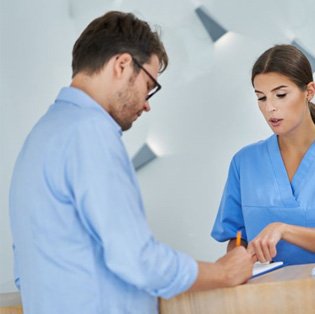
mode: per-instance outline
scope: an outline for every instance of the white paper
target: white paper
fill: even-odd
[[[274,268],[278,268],[283,265],[283,262],[281,261],[278,262],[264,263],[257,262],[254,264],[252,276],[256,276],[263,273],[273,270]]]

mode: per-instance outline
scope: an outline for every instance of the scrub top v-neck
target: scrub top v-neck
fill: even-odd
[[[228,177],[214,226],[211,234],[217,241],[225,241],[235,237],[237,230],[242,230],[242,238],[248,242],[252,240],[264,227],[273,222],[280,222],[307,227],[315,227],[315,143],[310,145],[290,183],[281,155],[276,134],[265,140],[245,147],[234,156],[230,165]],[[280,241],[277,246],[277,254],[274,261],[283,261],[287,264],[315,263],[315,254],[300,248],[285,241]]]

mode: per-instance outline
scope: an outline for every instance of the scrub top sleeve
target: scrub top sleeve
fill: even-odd
[[[82,223],[101,249],[105,266],[123,280],[155,296],[170,297],[187,290],[193,283],[197,276],[197,269],[196,262],[190,257],[174,250],[166,245],[155,240],[148,226],[144,212],[141,196],[131,163],[120,138],[120,134],[114,129],[104,125],[104,121],[95,121],[82,126],[73,138],[72,146],[69,150],[67,163],[68,183],[74,197],[74,203]]]
[[[218,241],[223,242],[235,238],[238,230],[241,230],[242,234],[242,239],[247,241],[247,237],[244,225],[244,221],[241,206],[240,179],[235,155],[230,165],[227,179],[214,225],[211,234],[212,237]]]

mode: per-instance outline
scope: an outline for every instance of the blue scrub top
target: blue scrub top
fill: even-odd
[[[234,156],[230,165],[228,177],[212,232],[212,237],[221,242],[226,241],[235,237],[237,230],[241,230],[243,239],[248,242],[255,238],[269,223],[279,222],[306,227],[315,227],[315,141],[310,147],[304,156],[291,182],[288,177],[281,155],[276,134],[265,140],[245,147]],[[277,254],[274,261],[283,261],[286,265],[294,264],[315,263],[315,254],[282,240],[277,244]]]

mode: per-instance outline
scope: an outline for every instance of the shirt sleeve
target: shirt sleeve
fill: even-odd
[[[211,234],[212,237],[218,241],[223,242],[235,238],[238,230],[242,231],[242,239],[247,241],[247,238],[242,211],[241,203],[240,180],[239,172],[237,167],[236,156],[234,156],[230,165],[227,179],[216,218]]]
[[[124,281],[146,291],[152,295],[167,298],[172,297],[188,289],[197,278],[197,263],[190,257],[169,247],[154,238],[148,226],[144,212],[142,201],[134,171],[118,132],[109,127],[102,121],[95,120],[80,126],[73,136],[68,151],[66,170],[67,184],[79,217],[86,229],[94,239],[96,243],[102,247],[104,262],[109,269]]]

